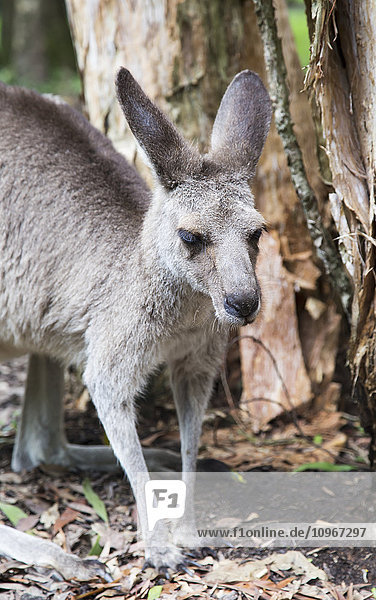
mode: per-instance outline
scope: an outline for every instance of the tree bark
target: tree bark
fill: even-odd
[[[294,186],[301,202],[307,221],[307,226],[314,244],[317,254],[324,266],[331,283],[333,291],[336,295],[346,315],[348,314],[352,293],[351,285],[344,271],[343,266],[335,246],[328,231],[324,226],[317,199],[308,181],[301,150],[293,130],[292,120],[290,111],[289,92],[287,82],[287,73],[282,50],[282,45],[277,30],[275,11],[272,0],[254,0],[256,12],[264,47],[265,61],[268,69],[270,90],[276,116],[276,125],[284,146]]]
[[[372,462],[376,451],[376,390],[375,277],[374,269],[375,251],[375,206],[374,197],[376,122],[375,111],[376,62],[372,49],[376,33],[372,1],[347,0],[341,3],[324,0],[307,1],[312,46],[310,67],[306,77],[306,85],[313,89],[320,109],[320,123],[325,141],[333,188],[328,197],[329,209],[340,237],[337,250],[322,217],[326,207],[318,199],[309,184],[299,145],[293,131],[281,42],[278,37],[272,0],[254,0],[263,41],[271,88],[276,110],[278,129],[283,140],[294,184],[306,214],[308,228],[334,289],[340,298],[351,327],[348,356],[353,382],[360,405],[363,422],[372,439],[370,453]],[[351,313],[347,310],[351,291],[348,280],[353,288]],[[346,277],[339,261],[339,256],[347,270]]]
[[[66,0],[67,9],[85,94],[85,103],[90,121],[99,129],[108,134],[115,144],[130,160],[134,160],[136,155],[135,143],[130,135],[115,97],[114,80],[116,72],[120,66],[127,66],[148,94],[177,124],[188,138],[196,140],[202,149],[209,138],[212,123],[221,98],[231,78],[239,71],[247,67],[250,49],[249,26],[250,0],[242,0],[201,2],[197,0],[174,0],[158,1],[146,0],[94,2],[88,0]]]
[[[11,63],[18,77],[21,81],[35,83],[40,83],[46,79],[48,66],[44,43],[42,12],[43,5],[42,0],[14,0],[14,7],[13,26],[10,53]]]
[[[307,401],[311,396],[311,390],[307,383],[307,370],[315,399],[314,409],[337,400],[339,395],[339,385],[332,382],[338,345],[340,318],[328,288],[323,280],[316,260],[313,244],[306,226],[304,213],[292,183],[281,139],[273,126],[255,180],[256,201],[271,227],[275,245],[271,243],[260,254],[259,274],[264,286],[263,315],[259,322],[244,331],[249,336],[255,336],[263,342],[264,348],[247,337],[241,340],[243,375],[243,388],[242,403],[256,430],[284,409],[289,410]],[[285,0],[277,0],[275,4],[278,29],[282,39],[282,47],[286,65],[290,107],[294,123],[294,132],[299,142],[307,169],[307,177],[317,197],[320,206],[324,205],[328,190],[321,177],[314,143],[315,127],[307,94],[303,90],[303,76],[289,22]],[[252,33],[253,44],[262,55],[263,48],[255,14],[252,9],[254,29]],[[258,56],[256,67],[266,76],[263,56]],[[265,348],[271,352],[278,366],[279,374],[274,368]],[[284,266],[278,263],[278,253],[282,254]],[[274,272],[274,278],[268,277],[269,272]],[[270,256],[276,256],[271,265]]]
[[[318,0],[307,5],[312,41],[311,60],[306,82],[313,90],[321,112],[321,121],[332,178],[333,192],[330,196],[330,209],[340,237],[339,247],[342,259],[353,282],[354,290],[348,358],[352,374],[354,387],[359,379],[364,384],[364,392],[358,395],[364,426],[372,438],[370,456],[374,458],[376,451],[376,358],[375,247],[375,200],[376,84],[376,58],[374,52],[376,33],[375,12],[373,0],[347,0],[331,3],[324,0]]]

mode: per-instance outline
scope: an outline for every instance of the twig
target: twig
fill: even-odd
[[[220,589],[228,589],[236,591],[242,594],[247,598],[253,600],[253,597],[251,593],[240,588],[234,585],[226,583],[212,583],[204,582],[200,579],[190,579],[185,577],[181,577],[178,581],[184,581],[189,584],[190,583],[204,583],[208,588],[212,588],[208,595],[210,596],[213,594],[215,590]]]
[[[235,406],[231,391],[228,383],[225,364],[223,364],[221,371],[221,380],[222,384],[225,394],[227,402],[230,408],[230,410],[235,410]]]
[[[282,402],[268,398],[260,396],[261,397],[255,397],[248,399],[242,400],[242,404],[247,404],[255,402],[264,402],[274,404],[281,407],[283,411],[287,411],[289,409]]]
[[[375,246],[376,246],[376,240],[367,234],[361,231],[359,231],[355,232],[345,233],[340,235],[333,239],[338,240],[340,240],[339,241],[345,238],[350,237],[356,237],[360,236],[365,238],[368,242]]]
[[[291,397],[282,376],[280,371],[276,360],[274,356],[268,347],[264,344],[262,340],[253,336],[249,334],[245,335],[240,335],[234,338],[230,342],[230,344],[237,342],[243,339],[249,339],[258,345],[262,347],[263,350],[267,353],[271,360],[277,376],[281,383],[283,391],[292,411],[296,408],[292,402]]]
[[[278,37],[274,7],[272,0],[254,0],[255,10],[263,43],[265,61],[268,73],[269,89],[274,109],[276,126],[282,141],[290,170],[292,181],[305,213],[308,228],[318,257],[322,262],[333,290],[349,323],[350,321],[350,308],[353,291],[350,281],[347,276],[338,251],[329,233],[323,224],[315,195],[308,182],[301,151],[294,134],[289,104],[289,91],[287,85],[287,73],[282,51],[281,41]]]
[[[280,371],[276,360],[272,353],[259,338],[256,337],[249,334],[245,335],[241,335],[234,338],[230,341],[229,346],[243,339],[249,339],[258,345],[267,353],[271,360],[277,376],[281,383],[283,391],[289,405],[293,422],[300,435],[303,437],[307,437],[302,430],[298,422],[296,412],[296,408],[292,401],[291,397],[282,376]]]

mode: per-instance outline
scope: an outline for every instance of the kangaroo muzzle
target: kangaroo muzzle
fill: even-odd
[[[224,302],[224,308],[229,315],[245,320],[249,322],[257,316],[260,308],[260,294],[256,291],[252,293],[238,293],[226,295]]]

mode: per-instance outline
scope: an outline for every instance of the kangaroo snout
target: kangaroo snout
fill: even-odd
[[[259,312],[260,304],[260,293],[256,290],[251,292],[235,293],[226,295],[224,302],[224,308],[229,315],[248,321],[253,320]]]

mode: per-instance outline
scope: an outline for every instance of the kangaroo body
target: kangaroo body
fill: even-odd
[[[203,157],[186,143],[173,126],[142,91],[125,68],[118,73],[118,98],[132,131],[149,158],[156,176],[156,189],[152,194],[135,170],[113,148],[110,142],[73,109],[26,90],[0,85],[0,343],[0,360],[27,353],[31,355],[22,417],[11,464],[16,471],[46,462],[108,469],[114,462],[107,449],[78,447],[67,444],[63,428],[62,411],[63,365],[75,364],[83,370],[83,376],[115,454],[136,490],[137,475],[149,476],[136,431],[134,398],[143,388],[150,373],[163,362],[169,366],[181,432],[183,472],[194,472],[202,419],[223,354],[229,328],[251,322],[260,308],[260,293],[254,271],[257,255],[257,244],[264,222],[255,209],[247,182],[254,170],[270,124],[270,103],[265,89],[257,76],[247,70],[236,77],[224,96],[213,130],[211,151]],[[144,498],[136,495],[139,514],[146,541],[146,556],[155,566],[176,568],[183,560],[162,524],[158,523],[152,536],[147,533]],[[0,525],[0,553],[9,550],[10,529]]]

